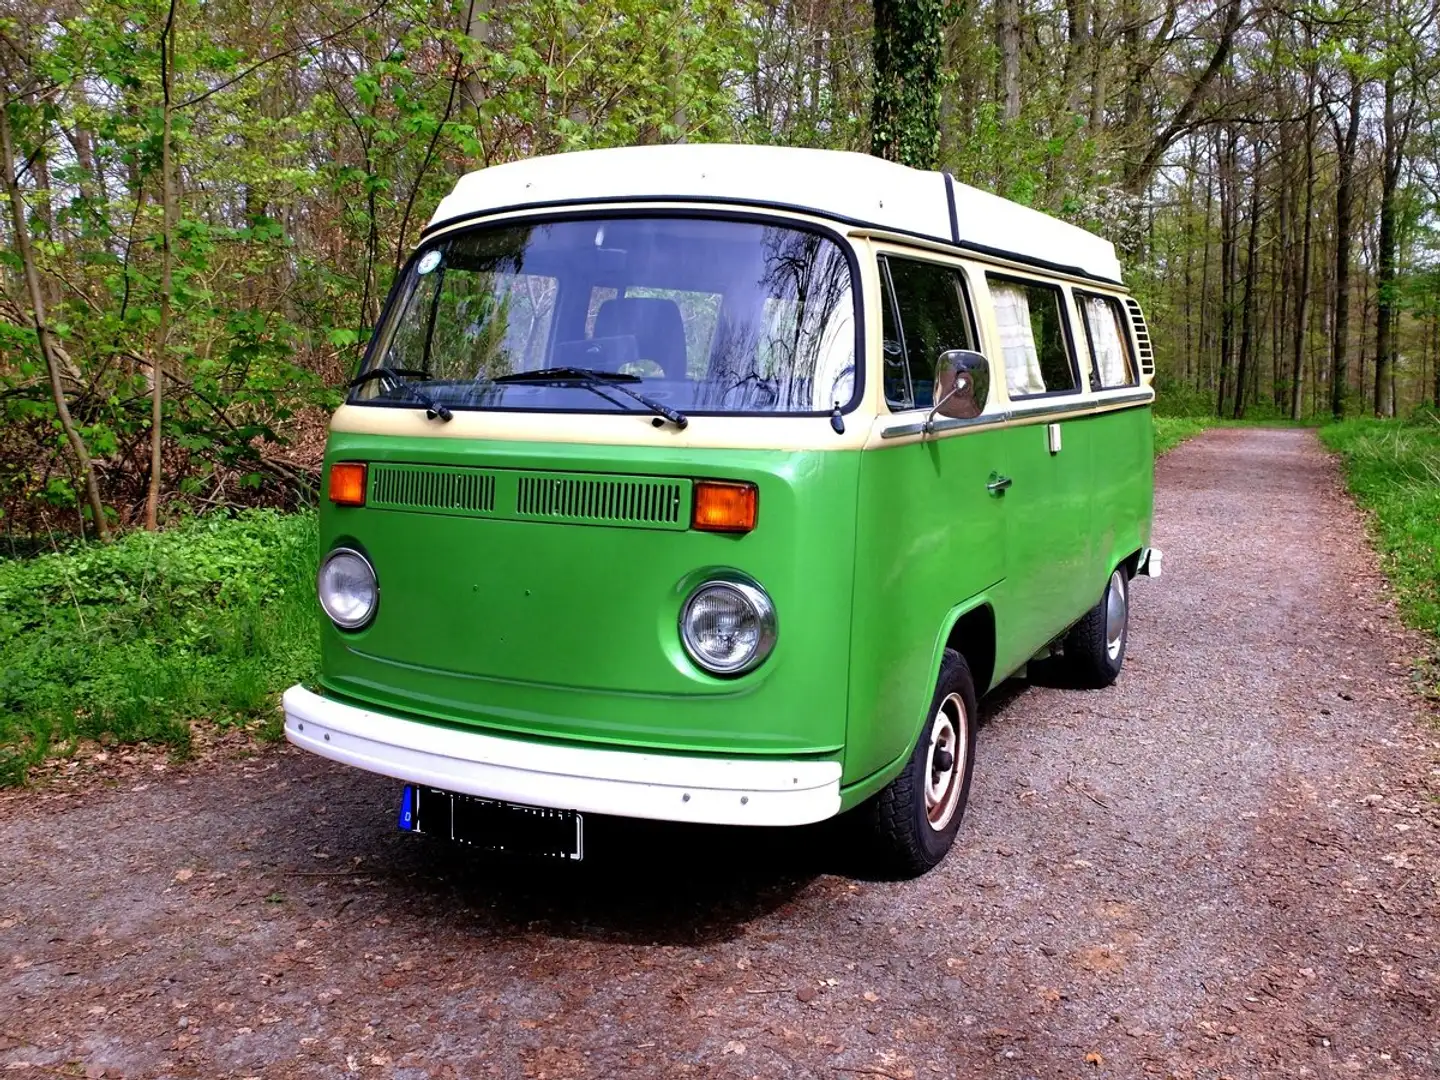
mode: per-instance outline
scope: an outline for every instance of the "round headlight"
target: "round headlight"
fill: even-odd
[[[350,548],[338,548],[331,552],[322,563],[318,574],[317,589],[319,601],[327,616],[341,629],[358,629],[367,624],[373,616],[378,602],[378,583],[372,566],[362,554]]]
[[[739,675],[756,667],[770,654],[776,639],[776,621],[774,607],[766,593],[755,585],[737,581],[709,581],[696,588],[685,603],[680,620],[681,639],[688,656],[703,670],[716,675]]]

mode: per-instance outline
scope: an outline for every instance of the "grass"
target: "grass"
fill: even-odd
[[[1184,441],[1198,434],[1217,423],[1213,418],[1198,416],[1157,416],[1153,417],[1155,455],[1159,457]]]
[[[317,536],[314,514],[290,515],[259,511],[197,520],[158,534],[135,532],[108,546],[92,545],[26,559],[0,560],[0,785],[24,783],[29,768],[49,755],[71,753],[82,738],[117,743],[151,742],[169,746],[181,757],[190,751],[191,721],[205,719],[221,726],[244,726],[264,737],[277,738],[281,729],[274,705],[277,691],[314,672],[318,661],[318,613],[313,591]]]
[[[1426,410],[1409,420],[1354,419],[1328,425],[1318,432],[1323,443],[1341,456],[1350,490],[1362,508],[1370,512],[1370,530],[1384,567],[1395,588],[1399,610],[1407,624],[1440,639],[1440,415]],[[1428,678],[1432,693],[1440,691],[1440,681],[1432,668]]]

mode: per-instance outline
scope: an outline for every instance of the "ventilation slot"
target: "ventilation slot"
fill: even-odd
[[[516,516],[522,519],[646,528],[681,529],[687,527],[689,481],[645,478],[586,477],[551,474],[523,474],[518,477]]]
[[[1154,353],[1149,331],[1145,318],[1138,302],[1132,298],[1126,298],[1126,302],[1137,341],[1141,371],[1145,375],[1154,375]]]
[[[374,507],[466,516],[491,514],[494,510],[496,481],[493,473],[476,469],[395,465],[372,465],[368,503]]]

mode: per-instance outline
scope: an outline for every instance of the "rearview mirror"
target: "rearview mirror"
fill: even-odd
[[[990,374],[988,361],[983,354],[971,350],[957,349],[941,353],[936,362],[934,381],[934,405],[926,421],[925,430],[931,432],[937,414],[952,418],[967,419],[979,416],[988,401]]]

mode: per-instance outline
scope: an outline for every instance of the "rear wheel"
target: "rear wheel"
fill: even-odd
[[[1128,639],[1128,577],[1122,565],[1114,570],[1099,601],[1069,632],[1064,643],[1065,661],[1076,683],[1083,687],[1096,689],[1110,686],[1121,673]]]
[[[870,830],[877,844],[883,869],[900,877],[914,877],[937,865],[952,846],[968,800],[974,757],[974,722],[977,706],[973,679],[963,655],[947,648],[924,729],[903,771],[873,798],[868,807]]]

